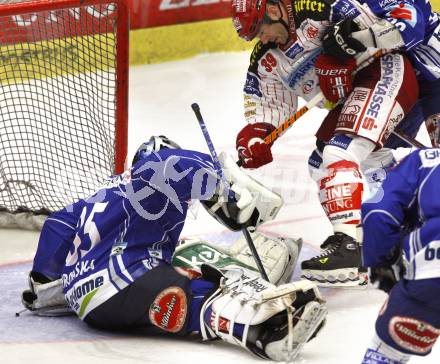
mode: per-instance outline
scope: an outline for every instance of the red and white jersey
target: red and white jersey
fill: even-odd
[[[264,45],[259,41],[255,46],[251,57],[244,89],[244,104],[245,118],[248,123],[265,122],[277,126],[284,121],[297,110],[298,96],[309,102],[320,90],[318,80],[315,70],[314,64],[317,57],[322,51],[322,38],[329,26],[348,15],[355,15],[359,23],[366,27],[372,25],[377,19],[366,5],[362,5],[351,0],[345,0],[348,8],[343,8],[341,4],[335,9],[336,2],[330,0],[305,2],[300,0],[284,2],[289,14],[289,22],[292,40],[286,46],[278,46],[271,43]],[[366,52],[359,57],[358,64],[371,57],[378,49],[369,47]],[[323,107],[325,102],[321,102],[317,107]]]
[[[284,49],[267,44],[257,43],[253,51],[244,88],[245,110],[245,117],[248,123],[265,122],[277,126],[297,110],[298,96],[307,101],[320,92],[314,65],[317,56],[321,53],[320,40],[327,24],[323,22],[315,22],[315,24],[307,24],[294,42]]]

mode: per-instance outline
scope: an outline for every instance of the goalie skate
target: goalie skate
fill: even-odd
[[[361,259],[360,246],[354,239],[347,235],[342,233],[337,233],[328,238],[321,246],[323,252],[319,255],[301,263],[302,273],[301,278],[311,281],[316,282],[317,285],[325,287],[357,287],[362,288],[367,286],[368,282],[368,274],[366,270],[361,267]]]
[[[74,313],[67,304],[62,288],[62,280],[60,279],[52,281],[48,279],[40,274],[35,272],[30,272],[28,280],[30,289],[26,290],[22,292],[22,303],[25,308],[38,316],[57,316],[72,315]]]
[[[266,354],[272,359],[276,361],[292,361],[297,357],[305,343],[314,338],[324,325],[327,313],[327,309],[322,303],[316,302],[309,302],[299,310],[293,317],[293,321],[296,321],[292,335],[292,337],[287,336],[283,339],[266,345]]]

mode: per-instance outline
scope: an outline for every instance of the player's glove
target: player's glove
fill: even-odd
[[[352,74],[356,68],[356,62],[354,58],[347,59],[342,61],[334,57],[327,55],[319,55],[315,62],[315,70],[318,76],[321,89],[326,99],[333,103],[337,103],[341,99],[347,96],[353,90]]]
[[[236,148],[238,153],[238,157],[241,161],[244,168],[258,168],[266,164],[270,163],[273,159],[271,151],[272,142],[269,144],[265,144],[264,138],[276,128],[274,126],[268,123],[258,122],[260,123],[248,124],[238,133],[236,141]]]
[[[325,54],[331,55],[339,59],[343,60],[351,58],[355,56],[359,53],[363,52],[367,49],[360,41],[352,37],[352,33],[359,30],[359,28],[356,23],[354,23],[353,19],[345,19],[335,24],[323,37],[322,44]]]
[[[371,283],[377,288],[387,293],[389,293],[394,286],[403,276],[405,272],[405,268],[403,262],[402,254],[400,249],[394,248],[390,253],[387,262],[379,266],[369,268],[369,278]]]

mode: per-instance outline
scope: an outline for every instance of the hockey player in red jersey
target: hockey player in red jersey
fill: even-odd
[[[411,18],[392,18],[398,13],[383,10],[382,19],[374,6],[353,0],[234,0],[233,5],[233,22],[239,36],[247,40],[259,38],[251,57],[244,89],[244,105],[247,124],[237,135],[236,146],[239,158],[245,168],[257,168],[272,161],[271,143],[265,144],[264,138],[298,110],[298,96],[308,102],[321,91],[325,97],[317,106],[330,108],[317,133],[317,147],[309,157],[309,169],[319,188],[319,200],[335,232],[324,241],[321,254],[302,263],[303,277],[327,286],[344,286],[365,285],[368,277],[361,266],[360,251],[356,228],[360,221],[360,209],[365,187],[366,173],[391,166],[394,161],[390,148],[407,145],[391,134],[397,127],[411,136],[415,135],[424,118],[420,109],[414,110],[419,98],[418,81],[412,65],[406,56],[389,50],[397,48],[409,52],[410,44],[420,44],[420,34],[410,29]],[[426,74],[434,68],[421,62],[417,70],[420,75],[423,66]],[[436,27],[438,19],[434,16],[429,26],[430,31]],[[363,30],[360,40],[353,37],[353,32]],[[367,38],[368,33],[372,41],[368,45]],[[406,33],[399,32],[405,25]]]

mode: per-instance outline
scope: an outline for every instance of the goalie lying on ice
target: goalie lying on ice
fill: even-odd
[[[149,327],[153,331],[166,331],[180,336],[197,332],[206,340],[217,337],[246,349],[263,358],[284,361],[294,358],[304,343],[313,338],[322,326],[326,315],[326,308],[318,290],[312,282],[288,283],[298,257],[301,240],[273,238],[255,232],[253,236],[264,266],[273,284],[263,280],[259,275],[243,241],[238,241],[228,252],[202,241],[184,241],[175,249],[185,220],[189,199],[199,199],[214,217],[228,226],[237,228],[243,225],[255,227],[274,218],[282,203],[281,198],[249,177],[239,168],[233,168],[230,160],[223,156],[222,163],[227,180],[235,195],[233,199],[225,198],[210,157],[203,153],[180,149],[177,144],[164,137],[152,137],[148,143],[143,144],[136,154],[132,168],[121,175],[111,177],[105,186],[87,199],[80,200],[49,217],[43,227],[29,280],[30,290],[23,291],[22,300],[26,308],[38,315],[51,315],[74,313],[89,325],[100,328],[126,330],[138,327]]]

